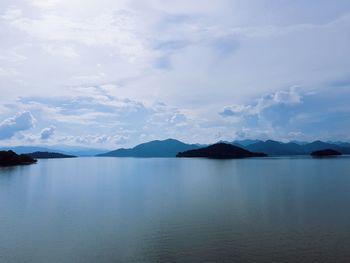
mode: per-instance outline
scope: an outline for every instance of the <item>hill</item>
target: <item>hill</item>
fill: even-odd
[[[6,166],[25,165],[32,164],[36,162],[36,160],[29,156],[23,154],[19,155],[12,151],[0,151],[0,166]]]
[[[158,140],[152,141],[138,145],[133,148],[129,149],[119,149],[102,154],[96,155],[98,156],[121,157],[145,157],[149,158],[154,157],[175,157],[178,152],[186,151],[192,149],[197,149],[201,146],[194,144],[187,144],[177,140],[173,139],[162,140],[162,141]]]
[[[231,143],[231,144],[236,145],[240,147],[241,146],[245,147],[249,145],[257,143],[262,142],[261,140],[245,139],[246,140],[236,140],[232,142]]]
[[[26,154],[36,152],[53,152],[67,155],[80,156],[94,156],[105,152],[108,150],[102,149],[98,149],[86,147],[76,146],[58,145],[55,145],[51,146],[22,146],[4,147],[0,147],[0,150],[9,151],[7,150],[12,150],[18,154]]]
[[[9,150],[16,152],[18,154],[25,154],[38,151],[50,151],[50,149],[46,147],[36,146],[15,146],[11,147],[1,147],[0,150],[3,151],[11,151]]]
[[[90,156],[94,156],[104,153],[109,150],[105,149],[95,148],[79,146],[59,145],[54,145],[50,147],[52,148],[51,152],[56,152],[69,155],[84,157]],[[57,150],[57,151],[55,150],[56,148]]]
[[[59,153],[51,152],[35,152],[27,154],[29,156],[36,159],[45,159],[62,158],[74,158],[77,156],[63,154]]]
[[[196,149],[183,152],[179,152],[176,156],[177,157],[201,157],[217,159],[230,159],[237,158],[258,157],[263,157],[268,155],[261,153],[257,153],[251,152],[237,146],[231,144],[223,143],[218,143],[204,148]]]
[[[257,152],[263,152],[269,155],[275,156],[282,155],[309,155],[313,152],[325,149],[333,149],[341,153],[346,154],[350,154],[350,147],[346,147],[334,144],[332,144],[320,141],[316,141],[309,143],[303,144],[291,143],[293,142],[286,143],[270,140],[266,140],[268,141],[263,141],[256,143],[248,145],[244,148],[250,151]]]
[[[246,149],[253,152],[263,152],[269,155],[300,155],[305,154],[305,150],[303,150],[303,146],[300,145],[295,143],[284,143],[276,141],[270,140],[268,140],[264,142],[262,141],[248,145],[244,148]]]

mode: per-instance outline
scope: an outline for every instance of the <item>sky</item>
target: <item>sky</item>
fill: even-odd
[[[133,146],[139,143],[156,139],[175,138],[190,143],[209,143],[221,140],[252,139],[296,140],[300,141],[327,140],[350,141],[350,1],[346,0],[287,0],[97,0],[0,0],[0,145],[76,145],[110,149]]]

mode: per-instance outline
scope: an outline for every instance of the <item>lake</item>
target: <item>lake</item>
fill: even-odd
[[[183,159],[170,158],[166,159],[98,158],[87,158],[40,160],[35,165],[6,168],[0,168],[0,262],[4,263],[127,262],[320,262],[350,262],[350,157],[318,159],[305,157],[289,158],[272,158],[229,160]]]

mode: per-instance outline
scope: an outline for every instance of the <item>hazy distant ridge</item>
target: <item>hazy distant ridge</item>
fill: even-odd
[[[36,152],[52,152],[66,155],[81,156],[95,156],[95,155],[103,153],[107,151],[106,149],[98,149],[86,147],[74,146],[61,145],[57,145],[55,146],[19,146],[9,147],[11,146],[4,147],[0,147],[0,150],[12,150],[18,154],[26,154]]]
[[[35,159],[49,159],[66,158],[73,158],[77,156],[63,154],[59,153],[51,152],[35,152],[31,153],[25,154]]]
[[[175,157],[177,153],[199,148],[202,146],[195,144],[187,144],[177,140],[173,139],[169,139],[161,141],[157,140],[137,145],[133,148],[129,149],[119,149],[102,154],[97,155],[99,156],[122,157]]]
[[[333,149],[344,154],[350,154],[350,147],[343,147],[348,143],[339,143],[335,144],[318,141],[300,144],[292,142],[286,143],[270,140],[265,141],[255,140],[243,140],[239,141],[234,141],[229,143],[238,146],[251,152],[261,152],[269,155],[270,156],[297,155],[309,155],[314,151],[328,149]],[[174,139],[169,139],[161,141],[157,140],[140,144],[132,148],[128,149],[123,148],[97,155],[99,156],[122,157],[175,157],[178,153],[201,148],[206,145],[191,144],[187,144]]]
[[[340,152],[344,154],[350,154],[350,147],[345,147],[338,144],[333,144],[320,141],[315,141],[310,143],[302,144],[302,145],[292,142],[286,143],[270,140],[262,141],[252,144],[246,146],[245,148],[250,151],[259,152],[263,152],[269,155],[308,155],[315,151],[327,149],[332,149]],[[343,144],[346,145],[346,143]]]
[[[0,150],[12,150],[18,154],[23,154],[37,152],[51,152],[68,155],[79,156],[99,156],[122,157],[175,157],[177,153],[200,148],[209,145],[188,144],[175,139],[169,139],[165,140],[156,140],[140,144],[132,148],[122,148],[111,151],[86,147],[81,147],[61,145],[51,146],[26,146],[0,147]],[[332,149],[338,151],[343,154],[350,154],[350,143],[346,142],[331,142],[315,141],[310,143],[306,142],[290,142],[286,143],[270,140],[265,141],[259,140],[234,140],[236,141],[226,142],[245,149],[252,152],[262,152],[272,156],[299,155],[308,155],[315,151],[327,149]]]

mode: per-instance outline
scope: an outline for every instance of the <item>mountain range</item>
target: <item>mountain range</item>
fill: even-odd
[[[242,141],[225,142],[242,148],[248,151],[264,153],[270,156],[302,155],[309,155],[315,151],[327,149],[332,149],[340,152],[344,154],[350,154],[350,143],[332,143],[319,141],[315,141],[310,143],[305,142],[301,143],[291,142],[286,143],[270,140],[265,141],[257,140],[240,140]],[[185,152],[185,151],[198,149],[209,145],[189,144],[173,139],[168,139],[162,141],[158,140],[140,144],[132,148],[126,149],[119,149],[98,155],[98,156],[121,157],[175,157],[180,152]]]
[[[126,149],[122,148],[102,154],[96,155],[98,156],[121,157],[176,157],[177,153],[200,148],[203,146],[196,144],[187,144],[177,140],[173,139],[168,139],[162,141],[158,140],[152,141],[145,143],[140,144],[130,149]]]
[[[310,155],[312,152],[327,149],[332,149],[340,152],[344,154],[350,154],[350,147],[343,146],[343,145],[327,143],[322,141],[316,141],[309,143],[302,144],[298,144],[294,142],[285,143],[271,140],[262,141],[245,146],[243,147],[249,151],[258,152],[263,152],[271,156],[295,155]]]
[[[37,152],[49,152],[62,154],[66,155],[81,156],[79,157],[88,156],[94,156],[99,154],[104,153],[108,150],[104,149],[100,149],[85,147],[78,146],[58,145],[54,145],[52,146],[28,146],[0,147],[0,151],[6,151],[11,150],[17,153],[18,154],[25,154]]]
[[[174,157],[180,152],[202,148],[209,145],[189,144],[173,139],[167,139],[165,140],[156,140],[140,144],[132,148],[122,148],[111,151],[86,147],[60,145],[50,146],[26,146],[4,147],[0,147],[2,151],[12,150],[18,154],[24,154],[36,152],[47,152],[78,156],[98,156],[121,157]],[[350,154],[350,143],[346,142],[333,142],[329,141],[325,142],[321,141],[307,142],[301,142],[295,141],[286,143],[277,141],[269,140],[264,141],[260,140],[236,140],[229,142],[225,141],[224,143],[228,143],[242,148],[251,152],[260,152],[272,156],[301,155],[308,155],[315,151],[328,149],[332,149],[344,154]]]
[[[54,152],[35,152],[26,154],[32,158],[37,159],[50,159],[67,158],[73,158],[77,156],[63,154]]]

